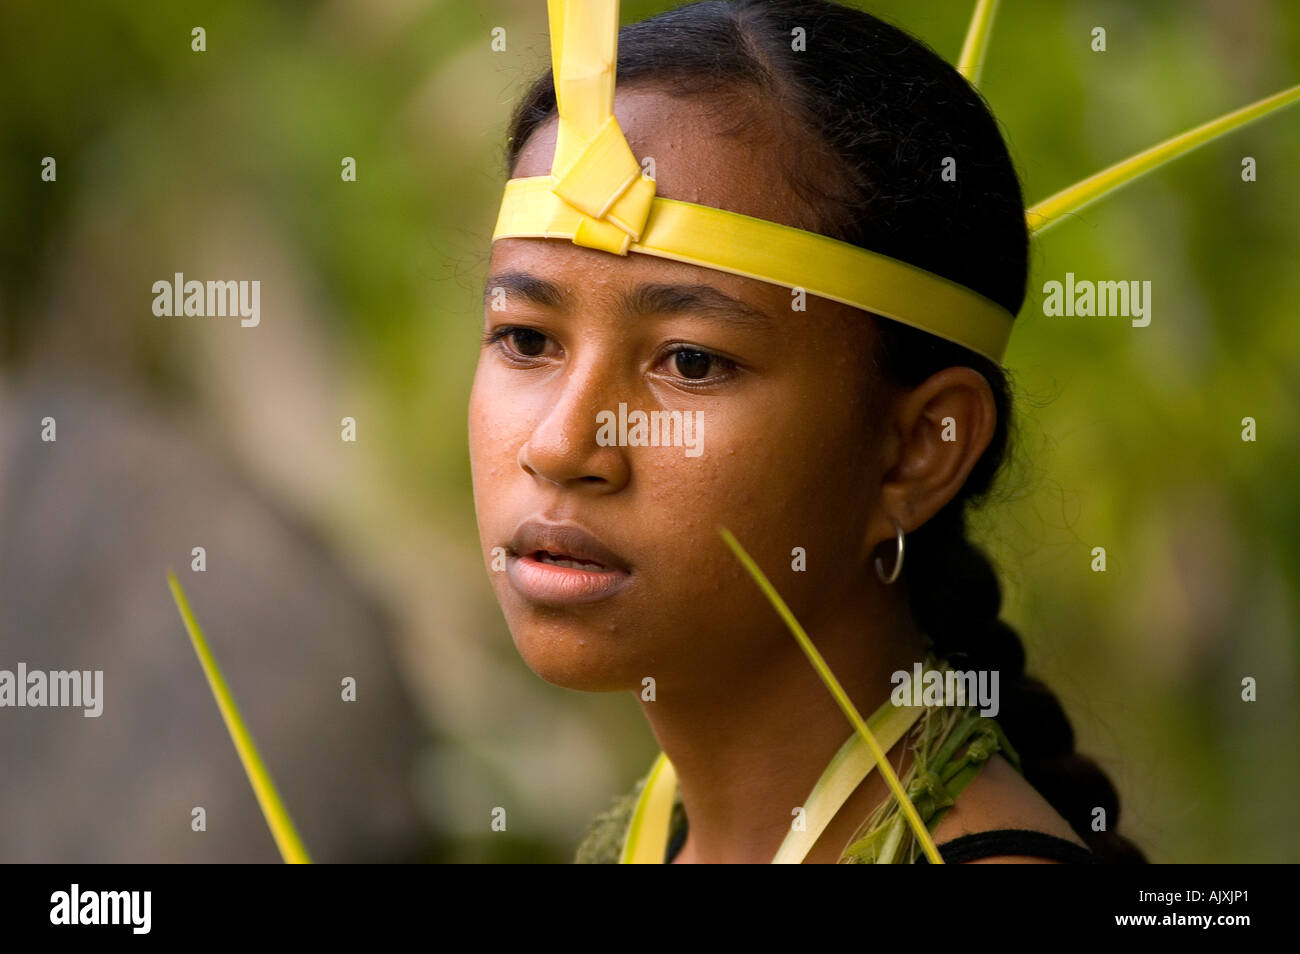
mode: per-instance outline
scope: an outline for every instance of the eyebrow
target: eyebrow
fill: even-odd
[[[736,324],[755,330],[772,330],[776,324],[768,314],[707,284],[680,284],[646,283],[622,294],[619,299],[619,310],[622,317],[632,319],[651,314],[695,314],[721,323]],[[531,274],[512,271],[488,277],[484,291],[484,305],[486,309],[495,288],[502,288],[507,296],[517,296],[542,307],[561,308],[569,297],[560,286]]]

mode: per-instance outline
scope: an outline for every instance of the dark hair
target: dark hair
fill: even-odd
[[[621,29],[615,77],[621,87],[644,81],[663,85],[673,96],[719,98],[734,105],[734,96],[756,92],[780,110],[783,122],[803,131],[808,144],[834,161],[787,163],[784,175],[818,220],[815,231],[907,262],[976,290],[1016,314],[1024,303],[1029,242],[1021,186],[997,124],[983,99],[957,71],[921,41],[864,12],[822,0],[702,0]],[[1024,775],[1103,861],[1146,862],[1139,848],[1117,833],[1119,796],[1096,763],[1074,751],[1073,729],[1059,702],[1044,684],[1025,673],[1025,652],[1017,633],[999,618],[1003,593],[989,557],[966,536],[966,509],[986,497],[1006,453],[1011,422],[1011,391],[1003,368],[966,348],[895,321],[871,315],[876,371],[895,387],[912,388],[947,366],[971,366],[988,380],[997,408],[996,432],[957,496],[908,538],[902,576],[916,623],[931,637],[937,655],[962,668],[998,670],[1002,676],[999,722],[1021,757]],[[529,135],[556,110],[553,81],[549,70],[532,84],[515,110],[506,149],[507,170],[511,172]],[[941,180],[941,163],[948,156],[956,161],[956,180]],[[1093,810],[1104,808],[1107,831],[1092,831]],[[804,29],[805,49],[794,49],[796,27]]]

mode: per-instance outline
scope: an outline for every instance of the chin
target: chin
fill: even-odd
[[[516,648],[524,662],[540,679],[559,687],[586,692],[607,692],[640,690],[643,675],[630,674],[625,660],[622,665],[608,651],[594,648],[600,636],[592,633],[577,634],[574,628],[558,631],[532,625],[512,624],[510,628]]]

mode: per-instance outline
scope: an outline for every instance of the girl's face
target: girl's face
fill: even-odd
[[[638,689],[652,676],[659,694],[703,688],[785,660],[798,646],[717,531],[722,524],[737,536],[811,634],[825,614],[857,606],[871,582],[869,530],[891,524],[876,507],[881,477],[872,452],[878,433],[869,410],[869,329],[861,312],[809,296],[799,312],[788,288],[638,253],[619,256],[554,239],[505,239],[494,243],[486,286],[484,335],[469,405],[469,435],[474,496],[485,561],[516,646],[530,668],[549,682],[583,691]],[[655,157],[657,194],[813,229],[811,214],[786,185],[784,162],[813,160],[775,151],[787,131],[759,112],[741,134],[723,130],[705,104],[632,87],[617,93],[615,113],[637,158]],[[512,174],[519,177],[549,174],[557,125],[554,117],[531,136]],[[682,425],[651,447],[635,428],[638,412],[680,412]],[[547,524],[581,528],[587,537],[544,533]]]

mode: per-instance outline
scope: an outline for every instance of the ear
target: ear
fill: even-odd
[[[869,549],[896,536],[891,517],[897,519],[906,534],[923,525],[958,493],[990,441],[997,423],[996,405],[988,381],[975,370],[965,367],[946,367],[898,399],[885,426],[886,439],[882,445],[891,457],[883,463],[879,504],[870,528]]]

